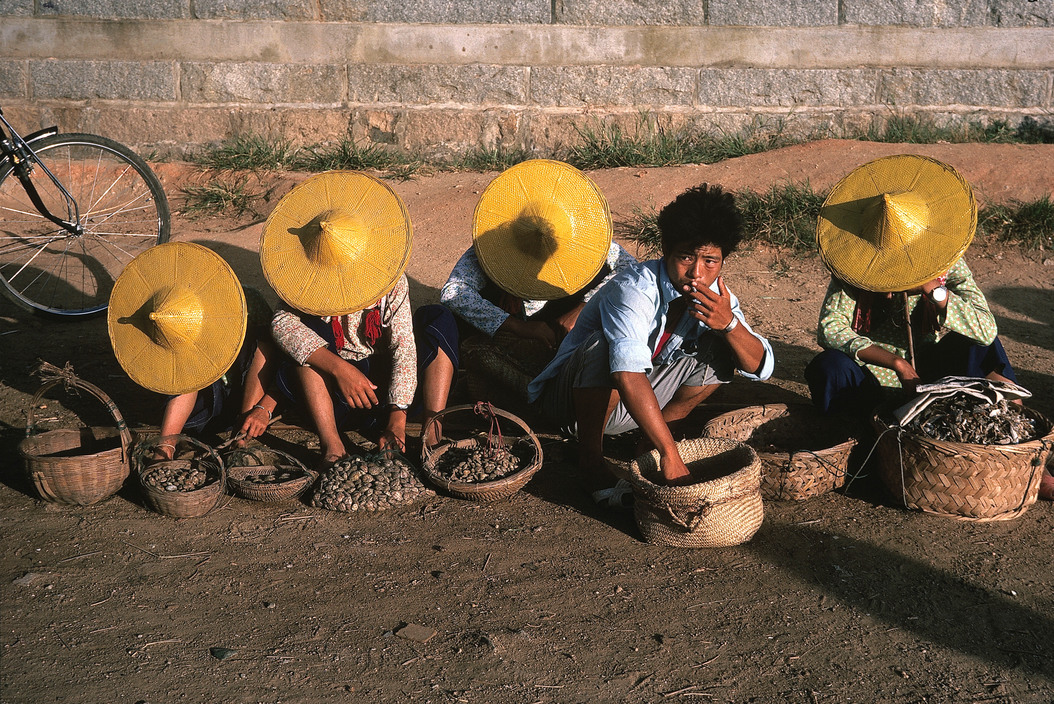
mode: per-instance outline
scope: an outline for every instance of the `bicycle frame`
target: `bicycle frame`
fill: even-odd
[[[58,133],[57,127],[44,128],[23,138],[6,119],[0,109],[0,148],[0,157],[13,163],[15,173],[33,204],[41,215],[76,237],[83,235],[83,228],[80,222],[79,210],[76,201],[63,185],[37,157],[30,145],[32,142]],[[66,203],[68,220],[64,220],[50,212],[42,200],[30,176],[35,166],[39,166],[42,170],[61,192]],[[5,126],[10,138],[4,131]]]

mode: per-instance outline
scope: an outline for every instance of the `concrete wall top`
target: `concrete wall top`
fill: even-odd
[[[643,25],[686,26],[819,26],[842,25],[927,27],[1054,27],[1054,0],[815,0],[415,0],[233,0],[0,0],[0,16],[61,17],[112,19],[274,20],[291,21],[446,24],[553,24],[599,26]]]

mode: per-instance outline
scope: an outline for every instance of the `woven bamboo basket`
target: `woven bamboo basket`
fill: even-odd
[[[757,453],[762,464],[761,492],[763,499],[800,501],[827,493],[845,485],[850,455],[857,442],[842,419],[825,416],[809,404],[773,404],[746,407],[716,416],[704,426],[704,436],[729,438],[750,445]]]
[[[499,332],[492,339],[482,335],[475,335],[464,340],[461,347],[461,364],[465,370],[468,398],[473,402],[489,402],[517,413],[526,413],[529,407],[527,387],[531,380],[540,373],[552,358],[554,351],[539,340],[529,340]]]
[[[74,505],[92,505],[112,496],[121,488],[130,471],[130,455],[133,439],[120,412],[109,396],[96,386],[77,378],[69,365],[61,370],[45,362],[38,371],[46,380],[31,401],[27,411],[26,437],[19,445],[19,452],[31,481],[42,498],[55,503]],[[68,389],[83,389],[99,400],[114,418],[115,427],[91,427],[60,429],[37,433],[35,413],[46,392],[61,382]]]
[[[318,479],[318,473],[307,468],[301,461],[290,455],[277,449],[257,447],[258,448],[238,448],[222,455],[227,473],[227,482],[233,493],[243,498],[264,502],[280,502],[295,498],[303,494]],[[276,477],[283,473],[288,473],[292,475],[289,479],[262,482],[251,481],[249,477]]]
[[[203,516],[217,506],[224,493],[226,473],[223,461],[213,448],[185,435],[151,436],[140,442],[133,453],[133,464],[143,492],[144,499],[148,507],[161,514],[177,518],[190,518]],[[150,474],[163,469],[197,469],[206,473],[207,481],[202,487],[189,491],[166,491],[152,486],[147,480]],[[150,460],[151,456],[156,453],[161,442],[175,444],[174,457],[168,460]]]
[[[872,423],[879,436],[877,444],[880,476],[892,495],[907,508],[964,520],[981,521],[1011,520],[1023,514],[1037,499],[1045,464],[1054,443],[1054,431],[1049,419],[1026,407],[1025,412],[1037,420],[1044,433],[1041,438],[1014,445],[982,445],[935,440],[908,432],[886,422],[881,413],[873,415]]]
[[[539,440],[526,423],[518,417],[488,403],[481,403],[452,406],[434,416],[422,429],[422,469],[429,482],[446,493],[455,497],[478,502],[493,502],[508,498],[524,486],[543,465],[543,452]],[[517,471],[496,480],[474,483],[453,480],[437,468],[444,455],[453,448],[470,449],[478,447],[492,447],[500,445],[518,454],[523,453],[530,456]],[[455,439],[440,433],[436,441],[431,441],[433,427],[441,427],[453,418],[464,420],[471,412],[490,425],[486,431],[474,432],[471,437]],[[501,419],[509,420],[519,430],[518,434],[510,435],[502,430]],[[508,430],[510,423],[506,423],[504,428]],[[447,427],[442,432],[450,432]]]
[[[699,548],[726,547],[744,543],[754,535],[763,521],[763,504],[760,492],[761,463],[755,451],[747,445],[723,438],[700,438],[681,441],[677,446],[682,458],[698,482],[683,486],[669,486],[657,483],[660,473],[658,451],[653,451],[635,459],[629,467],[629,480],[634,489],[634,511],[639,529],[647,542],[678,547]]]

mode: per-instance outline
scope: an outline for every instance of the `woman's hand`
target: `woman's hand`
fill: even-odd
[[[339,390],[350,406],[357,409],[370,409],[377,405],[378,401],[375,391],[377,387],[357,368],[351,364],[346,362],[337,366],[333,371],[333,376]]]
[[[239,433],[250,439],[257,438],[265,432],[270,422],[271,418],[270,414],[261,405],[256,405],[244,413],[244,418],[239,430]]]

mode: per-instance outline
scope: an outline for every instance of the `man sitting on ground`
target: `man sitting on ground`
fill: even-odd
[[[603,436],[619,434],[640,427],[646,444],[658,449],[663,477],[670,484],[690,482],[690,474],[678,451],[669,424],[682,419],[738,371],[749,379],[762,380],[771,377],[775,357],[768,341],[751,330],[735,298],[720,275],[724,261],[741,240],[742,220],[732,195],[705,183],[681,194],[660,212],[657,223],[662,237],[663,258],[636,264],[617,276],[588,302],[551,364],[530,383],[529,393],[548,417],[562,426],[576,429],[580,447],[579,463],[598,503],[619,506],[630,487],[623,481],[611,487],[612,477],[603,453]]]

